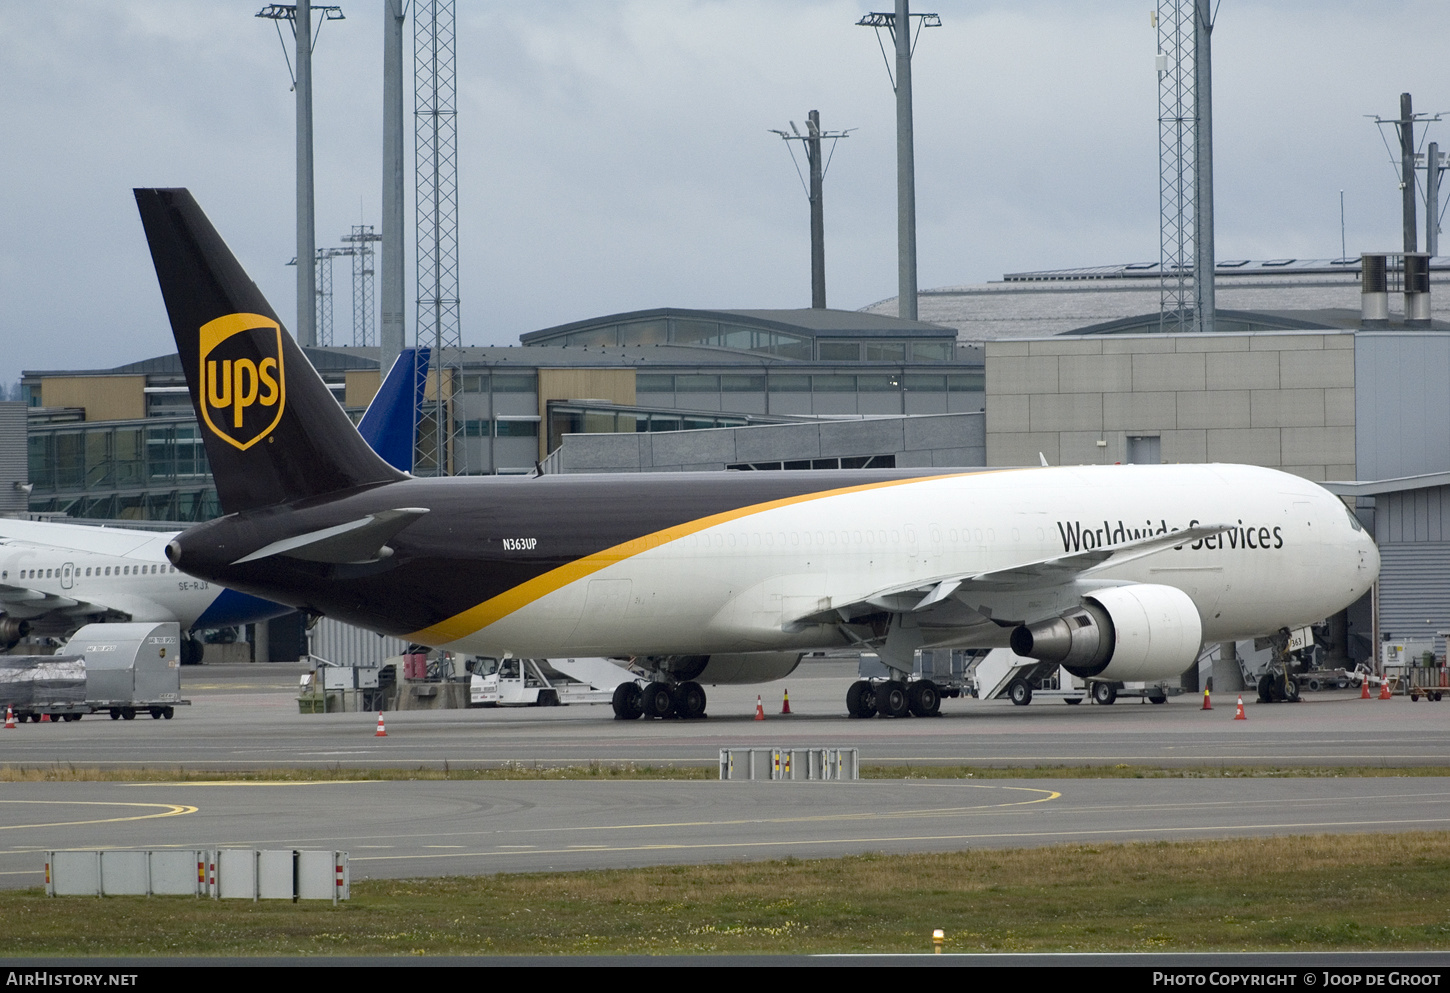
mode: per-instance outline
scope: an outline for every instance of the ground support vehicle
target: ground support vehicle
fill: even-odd
[[[1123,698],[1137,698],[1152,704],[1164,704],[1170,696],[1181,695],[1184,691],[1181,686],[1160,682],[1115,682],[1090,678],[1088,682],[1088,694],[1095,704],[1110,705]]]
[[[999,648],[985,653],[974,659],[967,670],[967,677],[975,697],[986,700],[1005,698],[1020,706],[1027,706],[1034,698],[1060,699],[1069,704],[1080,704],[1089,694],[1088,683],[1073,676],[1054,663],[1045,663],[1018,655],[1009,649]]]
[[[1121,697],[1137,697],[1155,704],[1166,703],[1168,697],[1183,692],[1179,686],[1163,682],[1128,682],[1079,677],[1052,663],[1043,663],[1017,655],[1009,649],[995,649],[976,660],[968,672],[974,695],[981,699],[1007,698],[1019,706],[1029,705],[1033,699],[1057,699],[1074,706],[1087,698],[1099,705],[1110,705]]]
[[[81,654],[85,657],[86,680],[86,704],[91,712],[108,712],[112,719],[133,719],[138,713],[149,712],[153,719],[171,719],[176,706],[189,704],[180,698],[181,641],[178,623],[158,623],[93,624],[80,628],[63,649],[64,654]]]
[[[617,684],[621,684],[629,677],[626,672],[606,660],[592,660],[603,663],[618,673],[618,683],[606,686],[578,678],[563,671],[577,660],[562,660],[557,666],[544,659],[479,659],[470,681],[470,707],[514,707],[607,704],[613,701]]]
[[[80,628],[56,656],[13,656],[0,659],[0,707],[10,707],[18,721],[40,722],[44,715],[54,720],[74,721],[89,713],[108,712],[112,719],[134,719],[138,713],[149,712],[154,719],[171,719],[176,707],[190,703],[180,698],[181,641],[178,623],[91,624]]]
[[[1297,673],[1295,677],[1302,689],[1312,692],[1331,689],[1359,688],[1370,671],[1367,666],[1361,664],[1352,669],[1347,669],[1342,667],[1330,668],[1316,668]]]
[[[40,721],[43,715],[50,715],[52,720],[72,721],[91,711],[85,700],[86,677],[84,657],[73,655],[55,656],[7,656],[0,659],[0,706],[9,710],[18,721]]]
[[[1437,667],[1415,667],[1404,670],[1404,678],[1399,681],[1398,691],[1408,695],[1411,701],[1418,701],[1421,697],[1432,702],[1439,702],[1447,691],[1443,677],[1445,670]]]

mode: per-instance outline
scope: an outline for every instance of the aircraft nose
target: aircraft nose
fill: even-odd
[[[1359,578],[1367,588],[1378,580],[1380,568],[1380,556],[1377,546],[1366,531],[1360,535],[1359,550]]]

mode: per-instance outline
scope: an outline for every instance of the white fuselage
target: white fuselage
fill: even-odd
[[[1074,604],[1091,588],[1145,583],[1176,587],[1190,596],[1201,617],[1204,642],[1248,638],[1319,621],[1366,593],[1378,575],[1378,552],[1339,499],[1313,483],[1279,471],[1237,465],[1125,466],[973,471],[784,502],[655,543],[647,540],[612,550],[613,561],[454,641],[449,647],[496,656],[542,657],[616,652],[625,644],[636,654],[680,655],[815,648],[842,643],[834,624],[792,622],[890,590],[1010,569],[1192,525],[1231,525],[1233,529],[1193,545],[1169,549],[1067,582],[1005,590],[975,589],[969,580],[954,594],[961,603],[1001,621],[1036,621]],[[1006,644],[994,634],[986,644]]]
[[[214,604],[223,588],[180,572],[165,559],[164,548],[176,533],[8,520],[0,522],[0,586],[13,590],[0,596],[0,610],[19,620],[32,621],[40,631],[63,630],[82,624],[87,613],[123,615],[132,621],[177,621],[185,632]]]

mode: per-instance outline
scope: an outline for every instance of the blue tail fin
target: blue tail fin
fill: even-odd
[[[423,400],[431,350],[406,348],[401,352],[363,416],[358,427],[359,433],[380,456],[397,470],[412,473],[414,461],[417,414]]]

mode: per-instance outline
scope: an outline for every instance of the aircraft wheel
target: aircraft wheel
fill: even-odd
[[[905,717],[910,713],[907,687],[902,681],[893,680],[880,684],[875,690],[875,702],[879,713],[884,716],[891,717]]]
[[[865,680],[857,680],[848,690],[846,701],[849,715],[856,718],[870,718],[875,716],[877,712],[875,692],[871,684]]]
[[[935,683],[930,680],[920,680],[910,684],[908,690],[908,705],[912,714],[919,717],[934,716],[939,713],[940,703],[940,693]]]
[[[1019,706],[1025,706],[1030,704],[1032,697],[1032,690],[1029,684],[1020,679],[1016,679],[1008,686],[1008,695],[1013,704]]]
[[[626,682],[618,685],[613,694],[612,703],[616,719],[621,720],[634,720],[640,718],[643,713],[642,691],[636,682]]]
[[[1095,682],[1092,687],[1092,699],[1096,704],[1107,705],[1114,703],[1117,697],[1117,687],[1111,683],[1105,682]]]
[[[643,690],[643,707],[645,716],[660,719],[668,718],[675,713],[675,702],[673,690],[667,683],[659,682],[652,682]]]
[[[1274,676],[1267,673],[1260,677],[1258,684],[1258,701],[1262,703],[1269,703],[1276,702],[1278,698],[1276,691]]]
[[[694,681],[687,681],[674,688],[674,710],[680,716],[687,719],[697,719],[705,716],[706,694],[702,687]]]
[[[1296,678],[1290,674],[1276,679],[1276,688],[1279,692],[1282,700],[1292,703],[1300,701],[1301,697],[1300,687]]]

